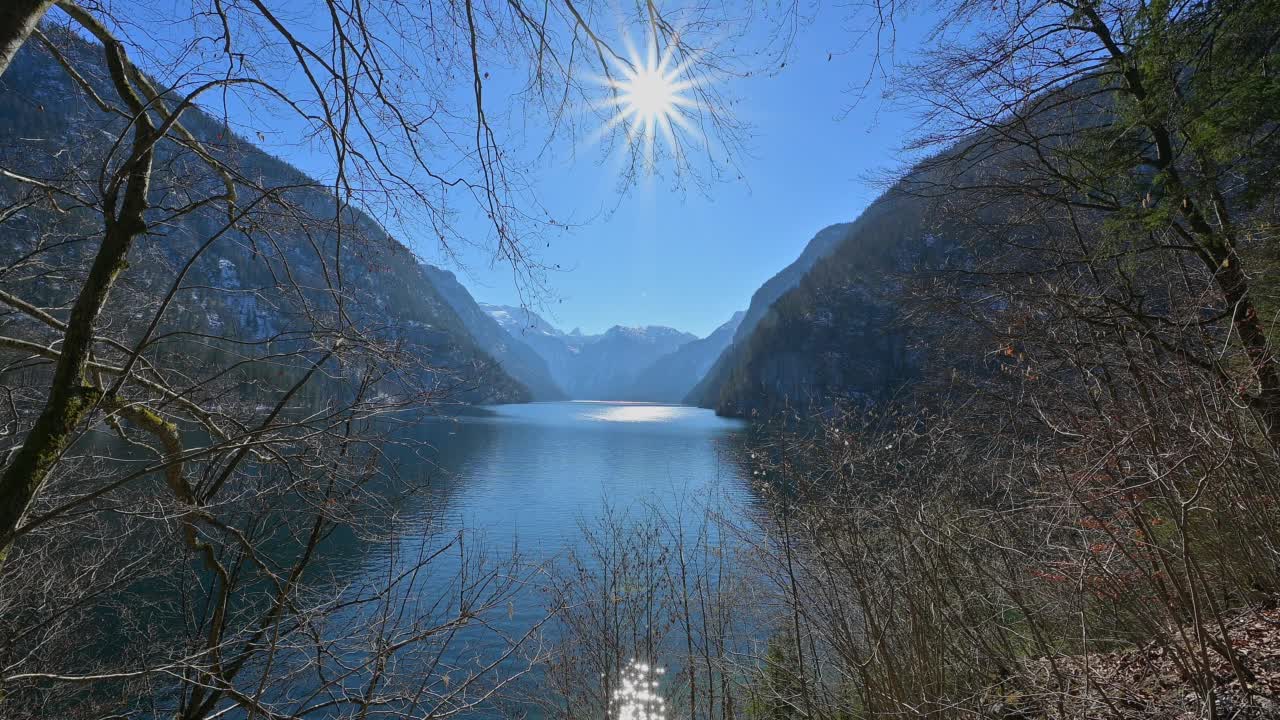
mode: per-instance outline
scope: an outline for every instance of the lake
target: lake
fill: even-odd
[[[391,454],[401,474],[427,487],[404,502],[391,539],[340,542],[331,548],[331,568],[348,582],[367,588],[399,578],[413,576],[397,588],[402,603],[418,612],[426,607],[446,618],[461,603],[490,608],[489,621],[461,631],[439,650],[442,666],[464,675],[480,659],[498,656],[532,628],[538,628],[538,649],[554,647],[562,630],[559,621],[540,625],[555,597],[566,603],[589,604],[589,586],[552,589],[570,558],[586,573],[601,572],[601,582],[618,567],[603,569],[598,545],[605,525],[617,530],[665,513],[667,530],[652,532],[640,550],[649,559],[668,556],[672,524],[688,530],[689,554],[696,543],[717,542],[721,525],[746,516],[753,502],[742,459],[747,424],[692,407],[639,403],[580,401],[493,406],[486,415],[432,419],[412,428],[412,446]],[[488,578],[493,587],[461,601],[476,578]],[[543,682],[543,674],[536,670],[523,684]],[[413,569],[429,557],[430,565],[420,573]],[[714,513],[718,522],[707,523],[708,513]],[[464,569],[468,582],[456,581]]]
[[[527,551],[543,557],[563,550],[580,535],[579,524],[595,522],[607,504],[623,511],[666,498],[701,498],[712,492],[736,494],[746,491],[737,467],[725,455],[744,426],[743,422],[719,417],[709,410],[684,406],[597,402],[561,402],[495,406],[490,417],[469,417],[432,422],[424,429],[444,484],[448,484],[446,511],[452,524],[483,532],[490,541],[503,545],[514,540]]]

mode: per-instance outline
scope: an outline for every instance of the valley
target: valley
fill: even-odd
[[[158,3],[15,0],[0,4],[0,718],[7,720],[952,720],[1280,720],[1280,4],[1268,0],[796,5],[582,0],[271,0]]]

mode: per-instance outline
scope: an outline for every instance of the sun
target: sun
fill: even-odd
[[[642,66],[634,71],[629,71],[628,76],[616,83],[616,87],[619,91],[618,103],[623,113],[628,114],[647,126],[656,123],[669,122],[672,116],[680,113],[678,106],[685,100],[680,94],[688,85],[671,74],[664,74],[661,67]]]
[[[614,58],[614,72],[603,80],[611,95],[599,105],[613,114],[601,129],[601,136],[620,126],[625,130],[628,142],[633,148],[640,147],[648,169],[653,169],[657,137],[661,137],[673,155],[681,154],[680,134],[697,136],[698,132],[686,113],[695,111],[699,105],[695,96],[697,84],[689,72],[695,57],[676,63],[673,55],[678,42],[669,43],[664,51],[659,53],[656,40],[650,38],[643,56],[628,42],[628,58]]]

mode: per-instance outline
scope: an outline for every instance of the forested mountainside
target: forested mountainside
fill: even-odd
[[[832,252],[847,235],[852,223],[838,223],[822,229],[811,238],[797,259],[769,279],[753,294],[749,305],[730,340],[731,347],[745,341],[778,298],[799,283],[804,276],[819,260]],[[730,358],[727,347],[722,350],[711,367],[699,374],[696,382],[680,399],[685,402],[710,407],[714,405],[714,400],[707,400],[717,392],[718,382],[714,380],[725,370]]]
[[[694,335],[663,326],[632,327],[614,326],[601,335],[586,335],[576,331],[565,333],[529,309],[482,304],[485,311],[514,337],[528,344],[545,360],[554,379],[570,398],[594,400],[624,399],[654,401],[665,401],[665,397],[637,395],[634,391],[635,383],[642,373],[656,362],[699,338]]]
[[[854,223],[829,227],[814,239],[823,238],[825,252],[812,259],[811,267],[801,271],[798,262],[770,281],[774,286],[759,290],[752,304],[778,292],[747,333],[742,333],[688,397],[689,403],[716,409],[719,414],[738,416],[771,415],[790,407],[804,413],[836,403],[864,404],[887,396],[918,370],[909,346],[911,327],[892,297],[901,284],[893,278],[943,252],[937,236],[928,231],[926,201],[893,190],[875,201]],[[780,289],[779,280],[794,279],[791,289]]]
[[[751,301],[733,337],[734,344],[744,340],[751,334],[776,300],[799,283],[808,271],[816,264],[836,250],[854,229],[854,223],[838,223],[826,227],[816,233],[806,245],[797,259],[766,281],[752,296]]]
[[[163,205],[180,203],[194,183],[217,184],[219,179],[188,167],[192,161],[161,142],[151,192],[158,200],[151,232],[135,245],[121,282],[136,295],[115,294],[103,317],[114,323],[128,322],[128,302],[146,302],[164,291],[184,259],[197,254],[183,281],[189,291],[176,294],[167,317],[168,333],[185,333],[192,352],[226,352],[212,337],[239,342],[288,344],[293,331],[339,312],[371,334],[399,342],[451,401],[488,402],[528,401],[531,392],[504,372],[468,332],[467,326],[409,251],[362,211],[351,209],[340,219],[343,235],[340,264],[325,263],[337,244],[332,195],[289,164],[268,155],[206,113],[191,108],[183,116],[184,124],[207,149],[262,186],[278,188],[290,210],[249,213],[199,253],[195,247],[228,220],[207,209],[167,218]],[[25,142],[0,148],[5,166],[22,168],[35,177],[71,177],[101,164],[125,121],[101,110],[44,48],[28,42],[5,73],[0,98],[0,122]],[[77,238],[78,212],[55,214],[31,210],[25,227],[8,222],[3,252],[16,258],[36,245],[64,242],[67,267],[88,261]],[[90,86],[103,96],[111,95],[99,48],[49,28]],[[34,278],[5,278],[6,290],[25,298],[75,289]],[[0,182],[0,193],[16,200],[16,185]],[[515,353],[495,344],[492,349],[518,363]],[[239,229],[250,225],[261,233],[252,240]],[[55,305],[70,298],[40,298]],[[32,147],[47,145],[47,152],[32,153]],[[536,383],[536,369],[526,375]]]
[[[698,382],[705,376],[730,344],[745,315],[745,311],[739,311],[705,338],[689,342],[655,361],[641,372],[632,383],[630,388],[620,399],[629,400],[680,403]]]
[[[1159,347],[1182,353],[1176,333],[1193,325],[1200,339],[1225,345],[1233,331],[1249,338],[1262,398],[1274,395],[1271,360],[1263,349],[1276,327],[1257,322],[1264,312],[1274,318],[1276,274],[1268,271],[1233,278],[1235,263],[1274,269],[1276,252],[1264,233],[1244,235],[1224,245],[1203,217],[1191,215],[1190,223],[1209,240],[1205,247],[1152,238],[1194,204],[1190,199],[1177,211],[1161,206],[1169,182],[1141,162],[1113,160],[1115,144],[1127,140],[1121,117],[1136,110],[1115,100],[1104,80],[1088,77],[1028,100],[1024,113],[999,126],[971,134],[913,168],[850,225],[832,252],[814,263],[797,286],[779,296],[744,337],[738,338],[686,400],[731,416],[770,417],[788,409],[803,417],[840,405],[866,406],[911,391],[917,401],[960,371],[968,385],[984,386],[995,373],[1013,373],[1039,382],[1045,369],[1033,370],[1023,337],[1051,311],[1031,308],[1053,297],[1052,312],[1081,301],[1073,292],[1103,305],[1078,311],[1098,324],[1132,316]],[[1252,181],[1209,195],[1216,211],[1265,228],[1276,204],[1272,174],[1235,155],[1236,145],[1223,141],[1218,148],[1182,160],[1186,172],[1226,173],[1209,154],[1218,153]],[[1062,169],[1043,159],[1047,148],[1079,165],[1096,185],[1088,198],[1062,200]],[[1236,132],[1237,117],[1216,109],[1200,111],[1204,144]],[[1215,324],[1232,315],[1211,292],[1257,307],[1234,321],[1242,327],[1227,331]],[[1056,279],[1033,299],[1020,298],[1008,278]],[[1102,271],[1079,274],[1100,258],[1117,265],[1116,278],[1095,289]],[[1260,117],[1259,99],[1240,95],[1232,112]],[[1275,123],[1264,123],[1253,141],[1266,148]],[[1185,294],[1202,293],[1194,312],[1181,308]]]
[[[452,272],[423,263],[421,267],[432,285],[457,314],[474,340],[500,364],[505,371],[529,389],[533,400],[540,401],[563,400],[568,396],[553,378],[544,358],[518,335],[513,335],[477,303]]]

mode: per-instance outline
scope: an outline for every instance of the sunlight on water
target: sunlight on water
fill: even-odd
[[[617,720],[665,720],[665,702],[658,690],[659,684],[657,677],[665,673],[665,669],[632,660],[628,668],[623,671],[620,680],[620,688],[613,693],[613,702],[615,706],[615,716]]]
[[[691,409],[686,407],[665,405],[625,404],[617,404],[589,410],[581,415],[585,418],[598,421],[635,423],[644,422],[670,422],[690,414]]]

